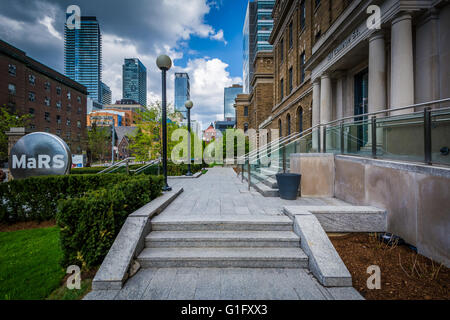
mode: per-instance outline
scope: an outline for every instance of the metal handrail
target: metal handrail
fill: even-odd
[[[143,171],[150,167],[155,166],[153,165],[159,164],[160,160],[161,159],[156,159],[158,160],[153,160],[149,163],[135,170],[130,170],[136,174],[138,174]]]
[[[97,173],[100,174],[105,173],[109,173],[113,172],[119,168],[121,164],[125,163],[131,160],[135,160],[137,158],[133,157],[129,157],[125,159],[112,165],[109,167]],[[111,170],[112,169],[114,170]]]

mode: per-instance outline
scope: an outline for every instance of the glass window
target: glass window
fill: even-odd
[[[35,112],[34,108],[30,108],[29,111],[29,115],[30,113],[31,117],[34,117],[35,116]]]
[[[244,109],[244,116],[248,116],[248,106],[245,106]]]
[[[44,85],[45,90],[48,91],[50,90],[51,86],[50,82],[46,81]]]
[[[66,120],[66,125],[69,126],[70,126],[71,122],[71,121],[68,117]]]
[[[50,122],[50,113],[49,112],[45,112],[44,119],[48,122]]]
[[[33,101],[31,102],[35,101],[35,93],[33,92],[29,92],[29,101]]]
[[[279,132],[279,137],[281,138],[283,136],[282,133],[282,124],[281,119],[278,120]]]
[[[59,137],[61,134],[61,129],[57,129],[56,132],[56,133]]]
[[[35,85],[35,76],[30,74],[29,77],[29,82],[31,85]]]
[[[244,132],[247,132],[248,130],[248,126],[249,128],[248,123],[245,123],[244,126]]]
[[[286,123],[287,121],[287,135],[289,136],[291,133],[291,117],[289,113],[287,116]]]
[[[315,8],[317,8],[320,4],[320,0],[315,0]]]
[[[62,116],[58,115],[57,114],[56,119],[57,124],[61,124],[61,117]]]
[[[80,103],[81,103],[81,97],[79,96],[77,96],[77,102]]]
[[[56,90],[57,95],[61,95],[61,87],[57,87]]]
[[[46,127],[45,130],[45,132],[49,133],[50,132],[50,128],[48,127]]]
[[[280,82],[280,99],[281,101],[284,97],[284,79],[281,79]]]
[[[305,53],[303,52],[300,57],[300,83],[303,83],[305,80]]]
[[[8,84],[8,93],[12,95],[15,95],[16,93],[16,86],[13,84]]]
[[[16,76],[16,65],[12,64],[9,64],[8,67],[8,73],[12,76]]]
[[[283,38],[280,42],[280,60],[282,64],[284,60],[284,41]]]
[[[289,93],[291,93],[293,89],[293,70],[292,66],[289,70]]]
[[[67,99],[70,100],[71,98],[71,93],[69,90],[67,93]]]
[[[289,48],[292,48],[293,46],[293,25],[292,21],[289,25]]]
[[[46,97],[45,96],[44,103],[46,106],[50,106],[51,102],[50,104],[50,98]]]
[[[78,120],[77,123],[77,128],[81,128],[81,121]]]
[[[303,0],[300,5],[300,30],[303,30],[306,24],[306,11],[305,0]]]
[[[56,104],[56,108],[60,110],[62,105],[61,101],[58,101]]]
[[[77,114],[81,114],[82,112],[82,108],[80,107],[78,107],[77,112]]]

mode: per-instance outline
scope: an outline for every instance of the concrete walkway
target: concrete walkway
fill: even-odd
[[[352,287],[324,288],[306,268],[185,268],[175,268],[151,268],[139,270],[137,274],[126,282],[122,290],[92,291],[85,299],[109,300],[113,299],[120,300],[133,299],[131,300],[149,299],[153,300],[168,299],[234,300],[238,299],[289,300],[304,300],[363,299]],[[333,198],[301,198],[294,201],[289,201],[278,198],[266,198],[254,190],[248,191],[246,182],[242,183],[231,168],[216,168],[209,169],[207,174],[197,179],[169,179],[169,185],[173,187],[184,187],[184,192],[157,217],[158,220],[202,219],[207,220],[234,216],[235,218],[252,216],[263,215],[281,216],[283,206],[318,206],[327,205],[340,206],[349,204]]]

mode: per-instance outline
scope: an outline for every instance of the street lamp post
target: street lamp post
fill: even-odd
[[[186,101],[185,106],[187,110],[188,124],[188,169],[186,175],[187,176],[192,176],[191,169],[191,128],[190,111],[193,106],[193,102],[189,100],[190,101]]]
[[[163,168],[164,182],[163,191],[170,191],[173,189],[168,186],[167,179],[167,129],[166,96],[166,72],[172,67],[172,62],[170,58],[166,55],[160,55],[157,59],[156,63],[158,67],[162,72],[162,129],[163,151]]]

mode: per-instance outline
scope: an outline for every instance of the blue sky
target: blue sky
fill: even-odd
[[[122,67],[124,58],[139,58],[147,68],[147,92],[149,104],[161,98],[161,86],[160,73],[155,64],[156,58],[160,53],[168,54],[174,61],[174,65],[169,74],[167,95],[170,103],[174,97],[174,72],[188,72],[191,80],[191,99],[195,102],[191,118],[201,121],[204,129],[212,122],[223,118],[223,88],[242,81],[242,32],[248,0],[136,0],[130,1],[92,0],[0,0],[0,39],[8,42],[24,51],[33,58],[63,73],[64,49],[63,33],[67,6],[78,5],[85,16],[96,16],[100,23],[102,35],[103,61],[102,81],[111,87],[113,101],[122,99]]]

